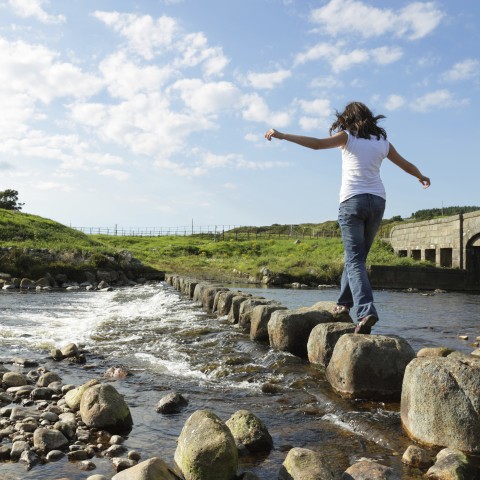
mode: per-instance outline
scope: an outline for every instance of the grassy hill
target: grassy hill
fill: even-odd
[[[128,250],[146,266],[161,270],[206,278],[226,279],[235,278],[240,272],[245,276],[259,276],[260,269],[265,268],[290,280],[306,283],[338,283],[343,266],[343,248],[340,236],[329,238],[303,238],[299,241],[293,238],[276,236],[269,238],[265,236],[253,237],[240,235],[223,240],[212,236],[178,236],[140,237],[88,235],[48,219],[24,213],[0,209],[0,247],[11,247],[8,251],[4,250],[0,256],[0,271],[24,273],[35,266],[35,273],[46,267],[28,253],[28,249],[45,249],[69,253],[62,256],[62,262],[55,264],[55,270],[71,267],[69,260],[74,263],[76,258],[89,259],[84,268],[101,267],[108,256],[115,256],[120,250]],[[387,243],[376,239],[369,258],[369,264],[392,265],[422,265],[408,258],[398,258]],[[326,228],[334,231],[337,222],[315,225],[317,229]],[[281,226],[272,225],[271,232],[278,234]],[[309,228],[312,224],[299,226]]]

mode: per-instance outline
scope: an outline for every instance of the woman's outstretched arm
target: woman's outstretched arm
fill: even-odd
[[[392,144],[390,144],[389,151],[387,158],[403,170],[413,176],[417,178],[422,184],[424,188],[428,188],[431,184],[430,179],[422,174],[416,166],[408,161],[398,153]]]
[[[348,137],[346,133],[342,131],[335,134],[330,137],[319,139],[319,138],[304,136],[289,134],[280,132],[272,128],[265,133],[265,138],[270,141],[273,137],[282,140],[286,140],[299,145],[316,150],[321,149],[325,149],[341,147],[345,146]]]

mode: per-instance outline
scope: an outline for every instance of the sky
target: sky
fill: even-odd
[[[24,211],[76,227],[121,227],[128,228],[218,225],[255,225],[314,223],[337,219],[342,157],[339,149],[315,151],[281,140],[265,141],[264,132],[272,127],[283,132],[325,138],[336,115],[349,101],[364,101],[375,113],[387,116],[381,123],[394,147],[433,181],[429,189],[385,159],[381,173],[387,192],[386,218],[399,215],[405,218],[420,209],[479,204],[480,155],[475,139],[480,139],[480,3],[475,0],[404,1],[391,0],[0,0],[0,190],[17,189]]]

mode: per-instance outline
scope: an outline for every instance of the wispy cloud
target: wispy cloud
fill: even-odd
[[[270,110],[264,99],[255,93],[246,95],[242,98],[243,112],[243,117],[245,120],[275,125],[279,128],[287,126],[291,120],[289,112],[274,112]]]
[[[447,71],[442,75],[441,79],[446,82],[455,82],[464,80],[468,80],[480,77],[480,60],[470,58],[463,61],[456,63],[451,69]]]
[[[435,109],[440,109],[465,106],[469,103],[468,99],[458,99],[448,90],[443,89],[428,93],[416,99],[411,103],[411,107],[415,110],[421,112],[426,112]]]
[[[281,69],[273,72],[264,73],[254,72],[247,74],[246,79],[247,84],[255,89],[272,89],[277,87],[281,84],[286,80],[292,76],[292,74],[290,70]]]
[[[45,0],[9,0],[8,3],[16,14],[24,18],[33,17],[43,23],[49,24],[62,23],[66,21],[65,17],[62,15],[54,15],[47,13],[43,7],[44,4],[48,5],[49,2]]]
[[[298,54],[295,58],[294,65],[300,65],[312,61],[324,59],[330,64],[331,68],[334,73],[340,73],[350,69],[356,65],[372,63],[378,65],[384,65],[396,62],[403,56],[403,50],[398,47],[390,47],[384,46],[372,49],[359,49],[361,48],[351,49],[347,48],[344,42],[339,42],[335,44],[322,42],[317,44],[306,51]]]
[[[335,36],[340,35],[345,36],[346,32],[366,38],[392,34],[396,37],[404,37],[410,40],[416,40],[424,37],[434,30],[440,23],[444,15],[434,2],[413,2],[398,10],[377,8],[358,0],[332,0],[327,4],[320,8],[312,10],[310,14],[310,20],[319,26],[318,32]]]
[[[391,94],[387,99],[385,106],[386,109],[392,111],[396,110],[404,106],[406,102],[405,103],[405,99],[401,96],[397,94]]]

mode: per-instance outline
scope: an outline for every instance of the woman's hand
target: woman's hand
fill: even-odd
[[[428,188],[430,186],[431,182],[430,183],[430,178],[426,177],[422,175],[418,179],[423,186],[423,188]]]
[[[280,132],[272,128],[273,129],[269,129],[265,134],[265,138],[269,141],[271,141],[272,138],[283,139],[284,135]]]

